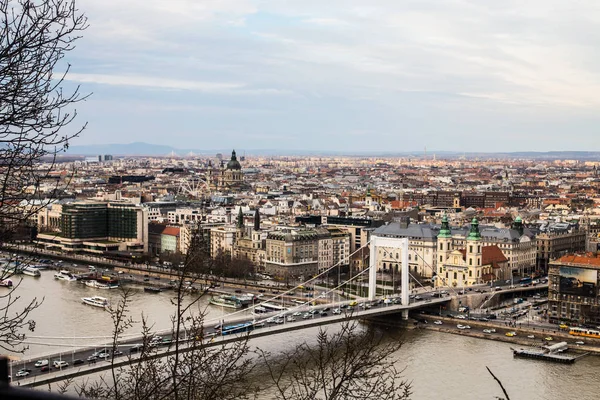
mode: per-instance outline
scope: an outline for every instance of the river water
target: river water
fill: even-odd
[[[413,382],[413,399],[494,399],[503,393],[486,369],[487,365],[504,384],[511,398],[532,400],[563,399],[591,400],[600,398],[600,357],[586,357],[571,365],[564,365],[528,360],[514,359],[510,350],[510,344],[424,330],[400,332],[393,328],[386,328],[387,340],[404,340],[404,346],[393,356],[399,368],[405,368],[404,377]],[[57,281],[53,279],[53,271],[42,271],[42,278],[23,277],[18,293],[21,297],[18,304],[23,304],[34,297],[45,297],[44,303],[29,316],[37,322],[35,332],[28,334],[29,349],[22,357],[29,357],[61,351],[70,352],[70,345],[79,347],[105,341],[100,337],[110,335],[112,329],[109,315],[101,309],[88,306],[81,302],[81,297],[99,295],[117,302],[119,295],[119,290],[98,290],[73,282]],[[170,329],[170,319],[175,309],[171,302],[173,292],[165,292],[157,294],[146,293],[140,288],[134,288],[135,294],[131,299],[130,308],[132,316],[139,321],[142,312],[157,330]],[[314,337],[317,332],[316,328],[254,339],[252,344],[272,352],[289,349],[292,344]],[[207,309],[209,319],[218,320],[228,310],[206,304],[208,300],[203,298],[194,308],[194,312]],[[140,322],[130,329],[130,333],[139,333]]]

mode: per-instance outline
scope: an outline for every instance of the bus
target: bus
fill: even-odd
[[[254,329],[254,325],[250,322],[246,323],[240,324],[226,326],[222,328],[221,334],[224,335],[239,333],[248,332],[253,330]]]
[[[521,284],[531,284],[532,282],[532,278],[530,277],[523,277],[525,278],[521,278],[519,282]]]
[[[594,338],[600,338],[600,331],[597,330],[580,327],[570,327],[569,330],[569,334],[574,336],[578,336]]]

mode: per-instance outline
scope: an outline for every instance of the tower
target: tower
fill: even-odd
[[[236,238],[239,239],[243,237],[244,235],[244,220],[242,208],[240,205],[236,226]]]
[[[261,248],[261,241],[260,218],[260,210],[257,208],[255,212],[254,219],[254,225],[252,233],[252,247],[255,248]]]
[[[524,235],[523,234],[524,229],[523,226],[523,222],[520,216],[517,216],[512,225],[511,228],[518,231],[520,236]]]
[[[467,240],[466,256],[470,279],[477,279],[481,278],[482,254],[482,238],[478,228],[479,224],[477,218],[473,218]]]
[[[453,250],[452,239],[452,235],[450,227],[448,221],[447,215],[444,214],[440,231],[437,237],[438,248],[437,255],[438,253],[437,266],[437,272],[440,276],[442,274],[443,264],[447,259],[449,255]]]

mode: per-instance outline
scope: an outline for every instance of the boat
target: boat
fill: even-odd
[[[11,279],[5,279],[1,281],[0,282],[0,287],[12,287],[13,285],[13,283]]]
[[[92,280],[94,279],[85,281],[85,285],[89,287],[100,289],[113,289],[118,288],[118,285],[112,284],[110,284],[105,281],[97,280]]]
[[[32,266],[28,266],[23,269],[22,273],[25,275],[36,277],[40,277],[41,275],[40,270]]]
[[[237,309],[242,308],[242,305],[240,301],[234,300],[236,296],[230,296],[222,295],[224,296],[215,297],[211,297],[209,303],[213,305],[224,307]]]
[[[553,345],[542,346],[541,348],[531,349],[515,349],[511,348],[515,357],[528,358],[570,364],[576,361],[577,357],[574,357],[562,354],[564,352],[569,348],[566,342],[561,342]]]
[[[108,307],[109,305],[108,301],[106,298],[98,296],[95,296],[91,297],[85,297],[80,299],[86,304],[97,307],[104,308]]]
[[[144,291],[147,292],[154,293],[158,293],[162,292],[162,288],[154,287],[144,287]]]
[[[60,270],[58,273],[54,274],[54,278],[58,280],[71,281],[76,281],[77,279],[70,271],[66,270]]]

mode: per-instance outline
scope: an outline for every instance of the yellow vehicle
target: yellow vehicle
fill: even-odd
[[[571,327],[569,332],[571,335],[595,338],[600,338],[600,331],[586,328],[572,327]]]
[[[516,336],[516,333],[514,332],[507,332],[506,331],[505,336],[512,337]]]
[[[551,337],[545,337],[545,339],[543,340],[548,341],[553,341],[553,338]]]
[[[569,326],[563,323],[564,324],[560,324],[559,327],[561,329],[568,329],[569,327]]]
[[[358,305],[358,302],[357,301],[353,301],[349,303],[350,308],[351,307],[354,307]]]

